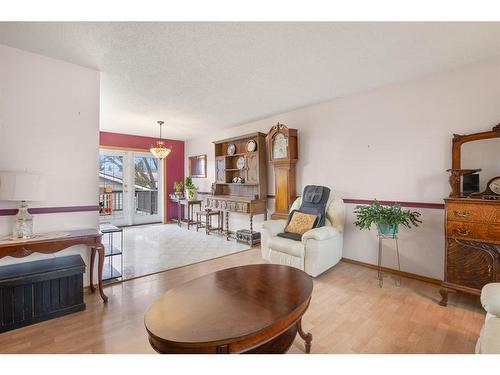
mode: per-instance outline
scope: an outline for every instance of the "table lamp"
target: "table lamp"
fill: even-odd
[[[28,211],[27,201],[43,201],[45,198],[45,179],[43,175],[24,172],[0,172],[0,201],[21,201],[21,206],[16,216],[13,234],[13,239],[27,239],[33,237],[33,217]]]

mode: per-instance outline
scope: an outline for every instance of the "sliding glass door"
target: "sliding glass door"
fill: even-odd
[[[99,198],[101,222],[108,222],[120,226],[161,222],[163,215],[163,183],[162,162],[147,153],[101,149],[99,161]]]
[[[134,224],[138,224],[162,221],[161,206],[160,202],[162,201],[160,192],[162,184],[161,161],[148,154],[133,153],[134,189],[134,193],[133,202],[134,206],[133,219]]]

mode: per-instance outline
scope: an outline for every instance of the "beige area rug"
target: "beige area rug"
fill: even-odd
[[[124,228],[123,274],[125,279],[149,274],[216,258],[249,249],[249,245],[235,242],[234,240],[227,241],[224,237],[214,233],[206,235],[203,228],[198,232],[192,228],[188,230],[186,226],[179,227],[175,224],[155,224],[151,225]],[[114,267],[119,269],[119,256],[114,262]],[[119,236],[115,236],[115,241],[119,241]]]

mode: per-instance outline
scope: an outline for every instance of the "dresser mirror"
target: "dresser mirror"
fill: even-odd
[[[478,193],[486,191],[488,187],[488,183],[492,178],[500,176],[500,137],[480,140],[463,144],[461,153],[462,159],[462,168],[467,169],[481,168],[480,172],[474,173],[478,176],[470,175],[466,175],[462,177],[461,188],[462,196],[474,196]]]
[[[452,168],[447,170],[450,174],[449,182],[452,189],[450,197],[454,198],[472,196],[478,198],[492,198],[485,196],[491,194],[481,194],[481,192],[489,192],[487,184],[495,177],[500,175],[500,124],[493,127],[491,131],[463,135],[459,134],[454,134],[452,142]],[[475,191],[468,191],[464,192],[464,177],[466,182],[471,182]],[[480,179],[474,184],[474,179]],[[479,178],[472,176],[477,174]]]

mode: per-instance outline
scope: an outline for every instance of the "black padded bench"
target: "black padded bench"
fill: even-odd
[[[0,333],[57,317],[84,310],[85,306],[83,299],[83,274],[85,270],[85,263],[79,255],[59,257],[50,259],[0,266]]]

